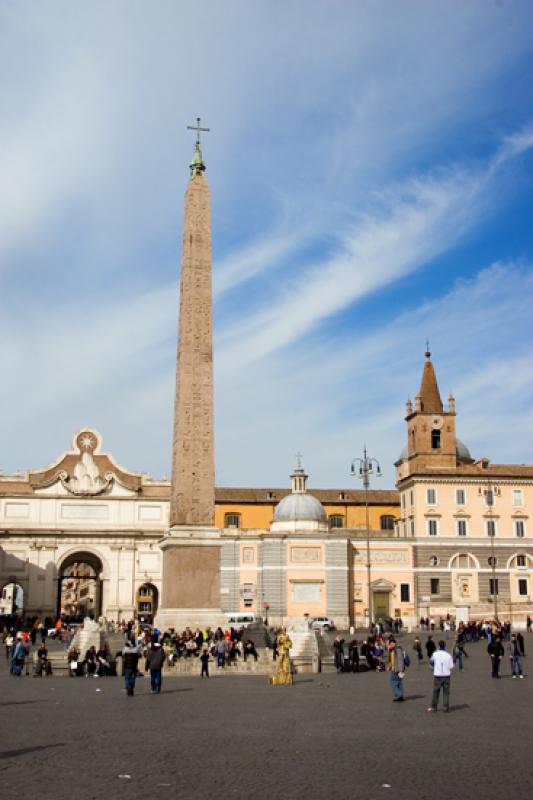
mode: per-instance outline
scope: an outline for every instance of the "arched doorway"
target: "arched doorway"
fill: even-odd
[[[140,622],[152,624],[157,611],[158,603],[158,590],[152,583],[145,583],[140,586],[137,591],[136,604],[136,615]]]
[[[0,594],[0,614],[8,616],[17,616],[22,617],[24,608],[24,591],[21,585],[13,580],[2,587]]]
[[[79,552],[71,555],[63,561],[59,569],[58,588],[57,615],[71,621],[79,621],[87,616],[96,619],[101,615],[102,607],[102,597],[101,576],[103,568],[102,563],[98,557],[91,553]]]

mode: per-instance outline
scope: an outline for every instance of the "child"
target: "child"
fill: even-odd
[[[201,676],[203,679],[204,675],[209,679],[209,670],[208,666],[209,662],[209,652],[208,647],[205,642],[202,646],[202,650],[200,656],[201,666]]]

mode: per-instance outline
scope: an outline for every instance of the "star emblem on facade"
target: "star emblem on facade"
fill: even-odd
[[[85,449],[92,449],[94,446],[94,441],[92,436],[88,434],[84,434],[80,439],[80,446]]]

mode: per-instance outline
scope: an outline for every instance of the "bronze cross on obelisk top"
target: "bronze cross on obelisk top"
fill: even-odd
[[[209,128],[201,127],[200,125],[201,119],[197,117],[197,122],[196,126],[187,126],[187,129],[193,130],[197,131],[196,144],[200,145],[200,132],[209,132],[210,130]]]

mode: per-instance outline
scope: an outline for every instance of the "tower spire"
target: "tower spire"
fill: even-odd
[[[200,126],[201,119],[198,117],[195,126],[187,126],[187,129],[196,131],[195,153],[190,164],[191,178],[200,173],[204,172],[206,168],[204,163],[201,149],[200,132],[209,132],[211,129]]]
[[[433,365],[431,361],[431,353],[429,349],[429,342],[426,342],[426,349],[425,354],[426,360],[423,370],[421,383],[417,398],[417,404],[424,413],[437,413],[441,414],[443,411],[443,406]]]

